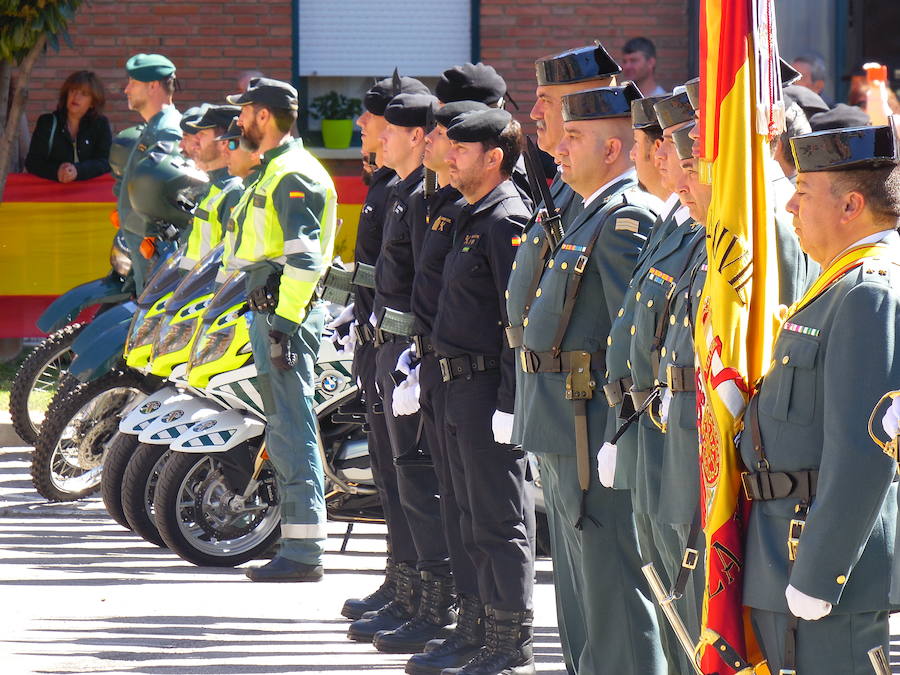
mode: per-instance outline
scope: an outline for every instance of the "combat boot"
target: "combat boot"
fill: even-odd
[[[456,622],[456,613],[452,608],[454,601],[454,590],[452,578],[439,576],[424,570],[421,574],[421,595],[417,613],[414,617],[395,630],[388,630],[378,633],[372,641],[377,650],[390,653],[420,653],[429,640],[448,635],[449,631],[446,627]]]
[[[366,612],[374,612],[382,608],[394,598],[396,588],[397,564],[388,559],[386,566],[384,581],[378,589],[362,599],[347,599],[344,604],[341,613],[344,617],[354,620],[362,618]]]
[[[401,563],[397,566],[394,598],[376,612],[367,614],[350,624],[347,636],[352,641],[371,642],[378,632],[396,629],[415,616],[418,606],[419,584],[419,574],[414,568],[405,563]]]
[[[424,653],[416,654],[407,662],[405,672],[411,675],[440,675],[444,669],[459,667],[469,662],[479,651],[485,641],[485,620],[484,607],[478,597],[459,595],[458,600],[458,617],[456,627],[451,636],[436,645],[434,640],[427,646]]]
[[[533,613],[529,611],[505,611],[486,606],[486,644],[469,662],[460,668],[444,669],[441,675],[536,675],[533,651]]]

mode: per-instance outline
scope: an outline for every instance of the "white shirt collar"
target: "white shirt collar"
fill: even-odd
[[[674,217],[678,226],[682,225],[690,219],[690,212],[687,206],[682,206],[675,212]]]
[[[636,172],[633,168],[624,172],[611,180],[602,186],[583,201],[584,208],[588,206],[608,188],[615,183],[626,178],[632,178],[636,177]]]

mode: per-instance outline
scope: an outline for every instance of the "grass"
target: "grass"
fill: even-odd
[[[14,359],[0,363],[0,411],[8,411],[10,400],[10,391],[15,375],[22,363],[31,351],[31,349],[23,349],[21,353]],[[31,400],[31,406],[32,410],[45,411],[53,397],[55,391],[48,391],[46,392],[38,392],[32,395]]]

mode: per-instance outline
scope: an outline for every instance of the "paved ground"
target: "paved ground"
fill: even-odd
[[[0,675],[43,673],[213,674],[356,673],[365,670],[393,675],[403,673],[404,657],[378,654],[371,646],[351,642],[344,638],[348,622],[338,615],[345,597],[363,595],[379,584],[384,562],[384,529],[378,526],[357,526],[345,554],[339,552],[345,526],[331,523],[326,560],[326,579],[320,584],[252,584],[239,570],[196,567],[122,529],[107,516],[99,498],[71,504],[45,504],[32,489],[28,474],[29,448],[0,448],[0,604]],[[536,652],[540,672],[564,675],[556,625],[549,560],[539,563],[536,596]]]

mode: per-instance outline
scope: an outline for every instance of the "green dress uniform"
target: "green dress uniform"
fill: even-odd
[[[523,448],[540,455],[543,486],[551,529],[555,532],[554,551],[555,581],[561,625],[565,625],[575,671],[583,673],[662,673],[664,668],[657,625],[640,566],[630,493],[603,488],[594,478],[585,500],[583,530],[575,530],[583,506],[578,477],[573,402],[565,399],[567,372],[527,372],[522,379],[520,434]],[[581,268],[582,282],[561,346],[563,354],[578,350],[593,355],[589,376],[598,383],[603,381],[603,350],[613,315],[656,215],[651,209],[656,201],[638,189],[632,172],[617,180],[592,201],[566,229],[565,236],[547,259],[524,330],[524,349],[540,354],[550,351],[560,323],[567,287]],[[608,409],[602,397],[595,396],[586,402],[586,419],[591,475],[597,474],[595,451],[607,432]],[[600,232],[587,260],[579,264],[596,232]],[[583,643],[575,642],[581,636],[572,629],[580,628],[584,634]]]

